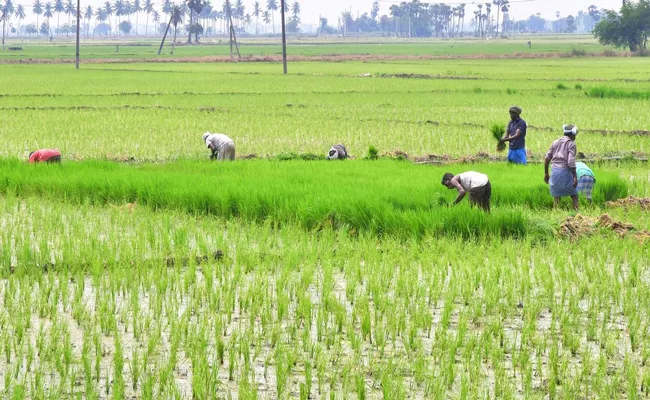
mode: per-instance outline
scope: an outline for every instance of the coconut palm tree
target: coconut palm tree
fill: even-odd
[[[72,15],[76,15],[77,9],[76,11],[76,6],[75,2],[72,1],[74,0],[67,0],[67,1],[64,6],[64,11],[67,16],[68,14],[68,25],[72,24],[71,23],[71,19]]]
[[[252,18],[250,14],[248,12],[244,17],[243,21],[244,23],[244,27],[249,27],[252,23]]]
[[[107,17],[109,27],[112,27],[111,20],[111,15],[113,15],[114,11],[112,6],[110,2],[108,1],[106,1],[103,6],[103,9]]]
[[[157,10],[153,10],[152,13],[152,20],[154,23],[156,28],[157,27],[158,27],[161,21],[160,14]],[[156,29],[154,29],[154,37],[156,34]]]
[[[118,35],[119,35],[119,27],[118,29],[119,21],[120,17],[126,15],[127,10],[126,10],[124,1],[122,0],[115,0],[113,5],[114,15],[116,16],[115,21],[116,23],[115,28]]]
[[[98,7],[95,12],[95,17],[98,24],[104,23],[108,18],[108,16],[106,12],[103,7]],[[94,33],[93,31],[93,35],[94,37]],[[110,28],[110,23],[109,26]],[[101,36],[101,31],[100,34]]]
[[[273,33],[275,34],[274,14],[275,11],[278,10],[278,6],[276,0],[267,0],[267,11],[269,11],[270,12],[273,26]]]
[[[135,24],[135,34],[137,37],[138,33],[138,16],[141,11],[143,11],[143,8],[140,2],[140,0],[134,0],[132,4],[132,9],[135,14],[136,21]]]
[[[254,3],[253,17],[254,15],[256,19],[256,28],[255,33],[257,36],[258,32],[259,22],[259,18],[261,11],[259,0]]]
[[[167,16],[171,15],[172,7],[173,6],[170,0],[164,0],[162,8],[162,13],[163,13]]]
[[[135,9],[134,3],[129,1],[130,0],[125,0],[124,3],[124,13],[127,18],[127,22],[131,22],[131,15],[135,14],[134,7]],[[130,30],[129,33],[130,35]]]
[[[496,36],[498,36],[499,32],[499,26],[500,12],[506,13],[509,9],[509,0],[493,0],[493,4],[498,7],[497,8],[497,17],[496,26],[497,24]]]
[[[182,7],[177,5],[173,5],[171,12],[171,20],[170,18],[171,23],[174,27],[174,36],[171,53],[173,54],[174,49],[176,41],[177,33],[177,28],[178,24],[182,23],[184,16],[184,11]]]
[[[55,0],[54,7],[54,11],[57,15],[57,37],[59,33],[60,32],[58,32],[60,24],[60,14],[65,11],[65,8],[63,3],[62,0]]]
[[[15,13],[16,18],[18,19],[17,30],[17,35],[20,35],[20,25],[22,20],[26,18],[25,10],[23,5],[19,4],[16,8]]]
[[[226,31],[228,31],[230,35],[230,20],[233,16],[233,8],[229,1],[224,1],[223,5],[222,6],[222,13],[224,24],[224,30],[223,28],[224,35]]]
[[[239,21],[240,25],[241,26],[242,26],[244,21],[243,22],[245,11],[245,7],[242,0],[236,0],[233,13],[233,17],[234,17]]]
[[[94,14],[94,10],[93,10],[92,6],[88,5],[85,11],[84,16],[87,21],[86,26],[86,37],[90,36],[89,35],[89,31],[90,23],[91,19]]]
[[[265,33],[269,32],[268,31],[268,25],[271,21],[271,15],[268,11],[264,11],[262,14],[262,19],[265,24]]]
[[[153,6],[152,0],[145,0],[142,9],[142,11],[144,11],[146,15],[145,36],[149,35],[148,34],[148,24],[150,16],[150,14],[154,11]]]
[[[206,37],[208,36],[209,32],[208,25],[209,27],[209,21],[211,17],[213,10],[211,2],[209,0],[205,0],[203,4],[203,9],[202,7],[200,14],[199,12],[198,18],[203,20],[202,24],[204,28],[204,33]]]
[[[36,15],[36,21],[37,37],[40,26],[39,25],[39,16],[43,14],[43,5],[41,1],[39,0],[35,0],[33,4],[32,12]]]
[[[53,6],[51,2],[47,2],[44,6],[43,13],[44,16],[47,20],[47,25],[50,32],[50,37],[52,36],[51,31],[50,19],[53,17]],[[39,26],[39,30],[40,32],[40,28]]]
[[[10,3],[11,5],[10,0],[7,0],[6,4],[0,9],[0,19],[2,22],[2,50],[6,49],[5,48],[5,38],[6,24],[7,20],[9,20],[11,16],[11,14],[10,10],[8,6]]]
[[[301,7],[299,2],[298,1],[294,1],[294,2],[291,6],[291,11],[294,18],[297,19],[299,16],[301,12]]]

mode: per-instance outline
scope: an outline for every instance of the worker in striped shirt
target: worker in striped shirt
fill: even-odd
[[[576,162],[576,170],[578,181],[577,191],[586,197],[586,198],[591,205],[592,202],[592,194],[596,181],[595,176],[592,170],[584,163],[580,162]]]

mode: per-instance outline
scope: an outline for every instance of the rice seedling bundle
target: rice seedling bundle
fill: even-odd
[[[501,141],[505,134],[505,124],[495,123],[490,126],[490,131],[492,135],[497,142],[497,151],[499,152],[503,152],[506,148],[506,143]]]

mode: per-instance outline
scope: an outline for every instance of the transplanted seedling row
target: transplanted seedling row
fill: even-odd
[[[2,243],[24,252],[54,251],[54,264],[21,266],[0,283],[0,389],[9,395],[60,398],[82,393],[101,398],[135,395],[140,398],[213,397],[232,395],[242,398],[265,397],[434,397],[543,397],[546,393],[569,397],[585,394],[647,395],[650,373],[646,364],[650,351],[647,337],[649,292],[645,246],[627,240],[607,253],[598,250],[612,244],[612,237],[590,237],[573,246],[565,241],[551,241],[543,245],[517,240],[468,242],[446,238],[405,241],[324,230],[314,236],[297,227],[274,228],[269,226],[139,209],[80,206],[16,199],[4,202]]]

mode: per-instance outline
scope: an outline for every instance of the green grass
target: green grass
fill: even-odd
[[[454,236],[525,236],[528,223],[520,212],[509,207],[549,208],[552,202],[538,168],[518,168],[505,165],[472,165],[471,168],[489,174],[493,183],[493,216],[466,207],[448,208],[457,194],[440,185],[441,176],[448,170],[461,167],[424,167],[398,161],[315,162],[293,161],[284,162],[252,161],[226,164],[186,162],[172,164],[133,166],[94,161],[56,165],[32,165],[10,160],[0,162],[0,170],[5,178],[0,183],[0,190],[22,196],[41,196],[76,203],[112,204],[135,203],[157,210],[169,209],[182,211],[195,215],[214,215],[227,218],[234,217],[256,222],[271,222],[278,225],[296,224],[309,230],[320,229],[326,226],[404,237],[442,234]],[[598,171],[598,182],[594,197],[597,204],[627,196],[627,187],[615,174]]]
[[[650,91],[646,91],[626,90],[601,86],[591,88],[588,92],[588,96],[595,98],[622,99],[650,100]]]
[[[528,125],[527,148],[538,161],[561,132],[561,125],[570,122],[581,127],[578,149],[585,154],[650,153],[650,136],[639,136],[631,132],[648,129],[650,118],[643,101],[621,98],[605,102],[576,90],[555,90],[554,85],[560,78],[569,88],[580,82],[585,91],[604,84],[625,91],[650,91],[643,59],[582,59],[540,60],[449,60],[406,62],[292,63],[290,76],[284,77],[278,65],[257,63],[164,65],[160,64],[92,65],[76,71],[67,65],[0,66],[0,136],[4,139],[0,155],[26,157],[29,151],[39,147],[55,147],[61,149],[67,158],[131,158],[154,161],[204,157],[207,153],[200,142],[200,135],[207,130],[225,132],[236,140],[238,154],[274,155],[291,152],[325,154],[333,143],[344,143],[353,156],[362,157],[371,144],[382,153],[399,149],[412,156],[433,154],[460,157],[482,152],[497,155],[492,138],[486,134],[492,122],[508,123],[508,108],[514,104],[522,106]],[[380,74],[423,74],[436,79],[409,79],[379,78]],[[623,118],[619,110],[623,109],[636,118]],[[508,94],[507,88],[516,88],[516,94]],[[371,78],[359,77],[362,73],[371,73]],[[617,131],[603,136],[602,130]],[[574,112],[578,103],[582,112]]]
[[[369,38],[353,38],[347,39],[302,37],[301,39],[289,38],[288,54],[299,56],[348,55],[424,56],[472,55],[476,54],[497,55],[543,53],[563,54],[572,52],[577,40],[584,52],[601,53],[604,48],[592,37],[568,38],[540,37],[536,38],[517,38],[513,40],[488,42],[469,38],[460,40],[421,39]],[[176,46],[172,56],[169,40],[161,55],[157,55],[160,39],[138,39],[124,38],[114,39],[90,38],[81,42],[81,59],[140,59],[163,58],[167,59],[195,57],[224,56],[230,55],[227,37],[209,37],[202,40],[202,46]],[[75,45],[71,38],[56,38],[54,43],[30,39],[21,42],[11,37],[7,39],[8,46],[20,46],[22,50],[0,52],[0,60],[51,59],[75,60]],[[243,39],[240,48],[242,55],[281,55],[281,44],[278,38]],[[533,47],[529,50],[527,40],[532,40]]]

